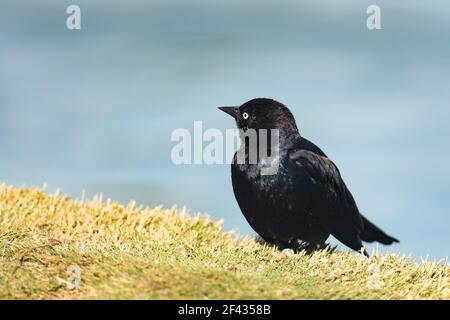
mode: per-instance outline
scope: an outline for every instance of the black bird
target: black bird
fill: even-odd
[[[368,255],[363,248],[362,241],[369,242],[377,241],[388,245],[398,241],[381,230],[360,213],[352,195],[346,186],[337,167],[319,147],[300,135],[294,117],[286,106],[272,99],[257,98],[249,101],[238,107],[220,107],[220,109],[233,117],[241,133],[241,148],[235,155],[231,166],[233,190],[239,206],[250,226],[266,241],[284,248],[298,249],[303,248],[310,250],[325,246],[325,241],[331,235],[350,248]],[[278,155],[278,171],[274,174],[262,174],[262,170],[267,163],[268,156],[258,156],[257,160],[250,163],[248,138],[244,136],[249,128],[258,133],[263,130],[278,129],[279,134]],[[245,161],[238,161],[238,152],[245,154]],[[269,153],[273,152],[268,141]],[[270,134],[266,139],[270,140]]]

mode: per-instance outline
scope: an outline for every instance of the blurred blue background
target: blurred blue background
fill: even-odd
[[[193,120],[203,120],[204,128],[233,128],[233,121],[217,110],[216,106],[239,104],[256,97],[269,97],[279,100],[291,108],[302,134],[320,146],[339,167],[362,212],[384,229],[401,240],[401,244],[381,250],[410,254],[416,259],[425,258],[438,259],[449,255],[450,239],[450,38],[450,4],[446,1],[375,1],[381,8],[382,30],[369,31],[366,27],[366,9],[373,1],[261,1],[206,1],[143,1],[46,1],[2,0],[0,14],[0,181],[17,186],[41,186],[47,182],[49,192],[59,188],[71,196],[79,197],[84,189],[89,197],[97,193],[125,202],[133,198],[144,205],[187,206],[192,213],[205,212],[215,219],[224,218],[224,229],[237,229],[241,235],[253,235],[233,197],[229,165],[172,165],[170,133],[177,128],[193,129]],[[82,9],[82,30],[72,32],[66,28],[66,6],[76,3]]]

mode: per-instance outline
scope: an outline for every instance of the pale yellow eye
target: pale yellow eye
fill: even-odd
[[[246,120],[249,118],[249,114],[245,112],[243,114],[243,119]]]

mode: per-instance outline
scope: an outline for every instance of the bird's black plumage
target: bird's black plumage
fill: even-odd
[[[312,248],[324,244],[327,238],[331,235],[352,249],[359,251],[363,248],[362,241],[370,242],[377,241],[384,244],[391,244],[399,240],[387,235],[360,213],[352,195],[346,186],[337,167],[318,146],[300,135],[294,117],[286,106],[272,99],[253,99],[238,107],[222,107],[221,109],[235,118],[238,128],[245,130],[253,129],[257,132],[263,129],[278,129],[279,135],[278,160],[278,170],[276,174],[266,175],[260,173],[265,160],[259,157],[256,164],[238,162],[236,153],[232,166],[232,181],[234,193],[240,208],[251,227],[265,240],[285,247],[296,248],[299,242],[308,242]],[[245,148],[245,143],[241,143],[241,148]]]

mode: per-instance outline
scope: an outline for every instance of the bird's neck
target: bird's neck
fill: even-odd
[[[254,130],[241,131],[241,143],[240,152],[245,152],[245,159],[258,159],[258,162],[263,159],[280,156],[283,156],[289,149],[300,141],[301,137],[298,130],[274,129],[258,129]]]
[[[286,150],[295,145],[301,140],[301,136],[298,130],[296,129],[294,130],[280,130],[280,141],[279,146],[280,144],[280,149],[282,149]]]

